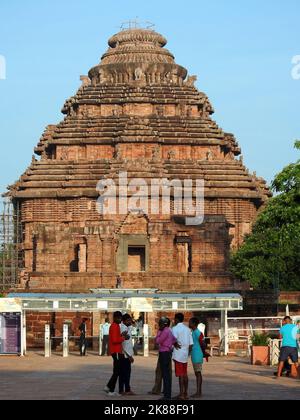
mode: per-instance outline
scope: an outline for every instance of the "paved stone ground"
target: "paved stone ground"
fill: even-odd
[[[43,400],[108,400],[103,389],[111,373],[111,359],[90,354],[85,359],[73,354],[67,360],[56,354],[50,359],[45,359],[42,353],[31,353],[25,358],[4,357],[0,358],[0,399]],[[278,400],[300,400],[300,381],[298,380],[284,378],[278,381],[273,378],[274,369],[266,367],[254,367],[250,365],[248,359],[234,358],[219,358],[215,357],[204,365],[204,400],[255,400],[259,399]],[[134,367],[132,381],[133,389],[138,395],[135,400],[149,400],[154,399],[146,394],[152,388],[156,363],[156,355],[152,354],[150,358],[137,357]],[[195,383],[194,376],[190,365],[190,392],[194,393]],[[173,393],[178,393],[177,381],[174,377]]]

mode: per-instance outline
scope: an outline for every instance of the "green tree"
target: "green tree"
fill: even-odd
[[[296,162],[287,166],[277,175],[272,183],[272,189],[276,194],[267,204],[258,217],[251,234],[246,236],[244,244],[231,256],[231,270],[234,275],[241,280],[250,282],[251,286],[258,289],[278,289],[287,291],[300,290],[300,159]],[[295,143],[295,149],[300,150],[300,140]]]

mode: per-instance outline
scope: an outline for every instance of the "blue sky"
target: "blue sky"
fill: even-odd
[[[245,162],[249,168],[270,181],[281,168],[297,158],[293,145],[294,140],[300,137],[300,80],[295,80],[291,77],[293,56],[300,55],[300,0],[288,0],[284,2],[277,0],[253,1],[221,0],[191,0],[186,2],[171,0],[145,2],[133,0],[115,0],[111,2],[99,0],[9,0],[2,0],[0,4],[0,55],[5,57],[7,65],[7,80],[0,80],[0,191],[18,178],[30,163],[33,151],[46,125],[59,122],[62,118],[60,111],[66,98],[72,96],[80,85],[79,76],[87,73],[90,68],[99,62],[101,56],[107,48],[107,39],[118,31],[122,22],[136,17],[155,23],[156,29],[169,39],[168,48],[175,54],[177,63],[187,67],[190,73],[198,76],[197,87],[208,94],[216,111],[214,118],[224,130],[235,134],[242,148]]]

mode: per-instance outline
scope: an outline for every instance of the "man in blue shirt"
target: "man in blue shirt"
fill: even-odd
[[[278,371],[277,377],[279,378],[281,377],[285,362],[290,358],[294,364],[297,370],[298,368],[298,355],[297,344],[298,326],[294,325],[291,318],[288,316],[284,318],[283,325],[280,331],[280,337],[282,340],[282,345],[280,355]]]

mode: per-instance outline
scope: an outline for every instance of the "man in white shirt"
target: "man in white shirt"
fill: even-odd
[[[132,336],[132,319],[130,315],[126,314],[122,317],[122,322],[120,326],[121,330],[121,334],[126,332],[130,339],[125,341],[122,344],[123,354],[124,358],[120,359],[121,370],[119,380],[119,394],[126,396],[132,396],[136,395],[132,392],[130,384],[131,374],[131,366],[134,362],[134,350]]]
[[[180,313],[175,315],[175,325],[172,330],[172,332],[178,343],[178,348],[174,348],[172,357],[175,363],[175,373],[179,380],[180,394],[178,397],[179,400],[188,400],[188,374],[187,372],[189,355],[193,345],[193,340],[192,335],[190,330],[184,323],[184,315]]]
[[[109,353],[108,345],[109,343],[109,330],[111,323],[110,325],[109,320],[107,317],[104,324],[102,324],[102,349],[101,356],[105,356],[105,353],[108,357]]]

